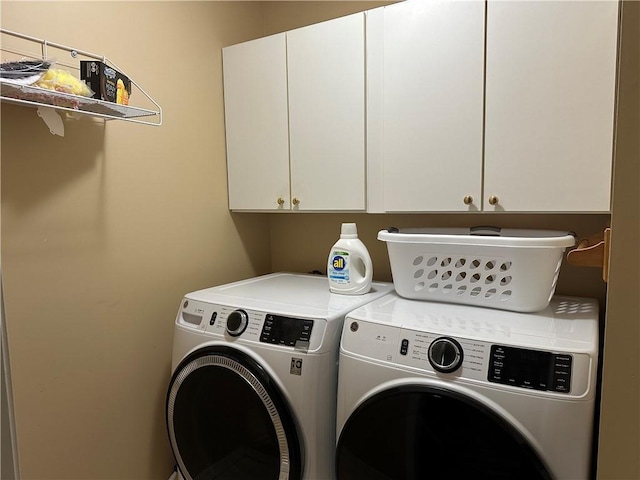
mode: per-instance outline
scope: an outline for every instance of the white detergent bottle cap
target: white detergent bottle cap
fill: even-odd
[[[341,228],[341,233],[340,238],[347,238],[345,239],[354,238],[358,238],[357,227],[355,223],[342,223]]]

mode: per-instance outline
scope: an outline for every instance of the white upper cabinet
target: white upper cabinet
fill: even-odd
[[[417,211],[478,211],[481,198],[482,176],[483,83],[484,69],[484,23],[485,7],[483,2],[431,0],[406,2],[367,12],[368,110],[369,211],[390,212]]]
[[[549,212],[609,212],[613,145],[618,14],[618,1],[470,1],[412,0],[367,12],[368,152],[368,212],[470,211]]]
[[[298,202],[298,210],[365,210],[365,71],[364,14],[356,14],[287,32],[287,46],[290,135],[291,194]]]
[[[487,14],[485,157],[484,210],[527,211],[609,211],[612,163],[618,12],[618,1],[565,1],[521,2],[489,1]],[[497,202],[493,207],[487,201],[492,195]]]
[[[229,207],[233,210],[365,211],[366,207],[365,192],[365,95],[364,17],[362,13],[317,24],[223,49],[229,195]]]
[[[533,212],[609,212],[613,150],[618,27],[618,2],[612,0],[520,1],[410,0],[223,49],[229,192],[231,210],[275,211],[460,212],[480,211]]]
[[[229,200],[229,208],[233,210],[288,209],[290,204],[289,177],[289,144],[287,98],[286,39],[284,33],[228,47],[223,49],[226,139]]]

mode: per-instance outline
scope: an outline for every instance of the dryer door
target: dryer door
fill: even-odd
[[[204,348],[187,357],[175,370],[167,394],[166,417],[170,442],[180,470],[185,479],[255,480],[260,479],[300,479],[302,470],[302,451],[294,419],[284,397],[275,383],[258,363],[245,354],[233,348],[221,346]]]
[[[552,478],[541,460],[522,435],[497,414],[473,399],[438,387],[417,385],[398,387],[384,391],[368,399],[355,410],[345,424],[338,441],[336,463],[338,480],[435,479],[447,478],[466,479],[480,478],[493,479],[547,479]]]

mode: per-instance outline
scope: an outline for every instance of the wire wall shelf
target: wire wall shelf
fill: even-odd
[[[136,88],[136,98],[147,104],[144,108],[130,105],[126,105],[39,87],[34,85],[20,85],[5,79],[0,79],[0,98],[2,102],[37,108],[38,114],[45,122],[53,134],[64,136],[63,122],[58,117],[59,112],[65,112],[70,115],[87,115],[108,120],[121,120],[153,126],[162,126],[162,107],[129,76],[130,84]],[[2,40],[0,48],[5,56],[9,55],[11,60],[20,59],[33,59],[46,60],[55,55],[55,65],[70,70],[79,70],[80,58],[100,61],[126,75],[121,69],[106,57],[1,28]]]

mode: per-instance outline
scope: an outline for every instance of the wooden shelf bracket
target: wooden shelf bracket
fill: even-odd
[[[609,255],[611,230],[609,226],[602,233],[596,234],[580,240],[576,248],[568,252],[567,257],[568,263],[575,266],[579,266],[598,267],[602,268],[602,277],[605,282],[608,282],[609,272]]]

